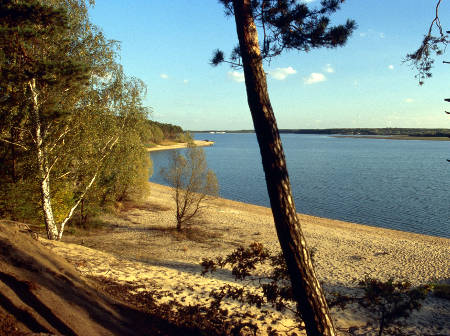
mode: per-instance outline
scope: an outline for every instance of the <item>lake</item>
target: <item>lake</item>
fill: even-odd
[[[361,139],[315,135],[281,134],[297,211],[306,214],[375,226],[450,238],[450,164],[446,160],[450,155],[450,143],[442,141]],[[265,206],[270,206],[255,133],[228,133],[226,134],[194,134],[195,139],[207,139],[215,141],[214,147],[204,147],[209,167],[215,171],[220,185],[220,197]],[[154,174],[149,180],[156,183],[166,184],[159,173],[160,167],[167,166],[169,151],[151,152],[154,168]]]

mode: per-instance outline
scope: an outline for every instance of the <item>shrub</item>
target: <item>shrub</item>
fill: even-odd
[[[264,304],[270,304],[276,309],[280,311],[288,309],[294,312],[297,318],[299,328],[302,329],[300,315],[298,311],[291,308],[294,302],[292,295],[292,290],[285,262],[282,254],[273,255],[259,243],[253,243],[248,247],[240,247],[224,258],[220,256],[214,260],[204,258],[201,264],[203,269],[202,274],[216,271],[227,266],[231,266],[232,273],[236,280],[249,281],[242,286],[234,286],[226,285],[210,294],[215,300],[218,307],[223,298],[229,298],[260,307]],[[449,285],[426,285],[413,288],[409,282],[391,279],[385,281],[367,277],[358,283],[359,288],[364,292],[361,297],[342,295],[338,293],[333,293],[334,299],[329,303],[330,307],[337,306],[344,309],[349,302],[356,302],[370,311],[373,315],[375,320],[379,321],[379,335],[382,335],[384,329],[399,318],[407,318],[412,311],[421,309],[421,302],[433,288],[436,295],[448,298],[449,290]],[[262,274],[258,273],[258,266],[265,265],[270,267],[270,271]],[[248,284],[256,282],[261,291],[250,291]],[[317,253],[314,247],[309,251],[311,258]]]
[[[172,151],[169,166],[161,170],[161,174],[169,185],[173,187],[174,197],[176,208],[176,212],[177,230],[181,230],[184,225],[199,215],[201,211],[203,202],[209,197],[216,197],[218,194],[218,184],[216,176],[212,170],[208,169],[205,156],[203,149],[195,146],[189,146],[185,155],[178,151]]]

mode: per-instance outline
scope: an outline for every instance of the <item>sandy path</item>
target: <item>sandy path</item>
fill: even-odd
[[[208,200],[202,216],[187,232],[179,233],[174,230],[175,224],[170,188],[151,183],[151,194],[144,203],[127,209],[118,216],[107,215],[104,220],[112,225],[109,230],[85,236],[66,236],[64,241],[81,244],[85,246],[61,243],[49,243],[56,251],[74,263],[82,273],[106,276],[118,281],[129,281],[171,292],[178,299],[186,303],[191,302],[207,301],[210,290],[222,284],[234,282],[228,271],[206,277],[199,276],[199,262],[205,257],[211,258],[226,255],[237,247],[256,241],[275,251],[279,250],[270,209],[223,199]],[[421,235],[308,216],[300,215],[302,226],[309,245],[315,249],[315,265],[317,274],[327,292],[338,291],[345,293],[354,291],[355,282],[368,276],[384,280],[391,278],[407,280],[416,285],[438,281],[450,281],[449,259],[450,239]],[[441,335],[450,334],[450,308],[446,300],[431,298],[426,301],[423,309],[411,317],[404,328],[408,335]],[[376,334],[376,328],[366,323],[371,320],[355,307],[344,311],[333,309],[332,314],[340,331],[353,327],[353,334]],[[275,326],[280,330],[286,330],[294,323],[289,314],[281,314],[266,307],[269,313],[255,312],[256,319],[263,330],[269,325]],[[245,311],[255,309],[230,301],[227,305]]]

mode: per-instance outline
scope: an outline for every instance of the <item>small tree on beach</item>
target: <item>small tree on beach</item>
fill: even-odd
[[[186,224],[200,214],[202,207],[202,202],[209,197],[216,197],[218,194],[218,184],[216,176],[212,170],[208,169],[203,149],[190,144],[187,150],[185,156],[178,151],[172,151],[168,167],[161,169],[161,174],[168,183],[173,189],[174,195],[173,195],[176,205],[176,212],[177,230],[181,230]]]

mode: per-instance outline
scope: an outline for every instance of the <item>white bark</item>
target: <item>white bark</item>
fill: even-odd
[[[28,83],[32,95],[33,107],[33,111],[32,115],[36,150],[40,183],[42,208],[44,215],[44,220],[48,239],[54,240],[58,239],[58,230],[54,219],[52,205],[51,206],[50,183],[50,169],[48,166],[48,162],[45,151],[45,147],[43,142],[39,109],[38,94],[36,88],[36,83],[35,79],[31,79]]]
[[[102,157],[100,158],[99,163],[95,172],[89,183],[84,190],[82,194],[78,200],[75,204],[71,209],[66,217],[61,224],[61,225],[58,236],[59,241],[62,237],[66,223],[72,218],[74,212],[84,198],[86,194],[92,186],[96,179],[98,175],[99,169],[100,171],[102,161],[106,158],[109,153],[119,140],[119,139],[118,135],[115,139],[113,138],[108,141],[109,144],[111,142],[110,141],[114,140],[110,145],[106,152],[104,152]]]
[[[68,214],[62,222],[59,230],[54,218],[51,200],[50,187],[50,174],[51,170],[58,159],[57,157],[51,166],[49,164],[48,152],[52,151],[60,140],[71,130],[67,126],[63,133],[57,138],[55,142],[49,150],[47,150],[44,139],[42,135],[42,126],[40,118],[38,95],[35,78],[27,82],[32,94],[33,108],[32,117],[36,151],[40,183],[42,207],[47,234],[48,239],[55,240],[61,240],[65,226],[72,217],[74,212],[77,208],[95,181],[101,168],[101,164],[108,155],[119,140],[119,136],[111,137],[102,149],[102,155],[98,162],[97,167],[94,174],[82,193],[80,197],[71,209]]]

